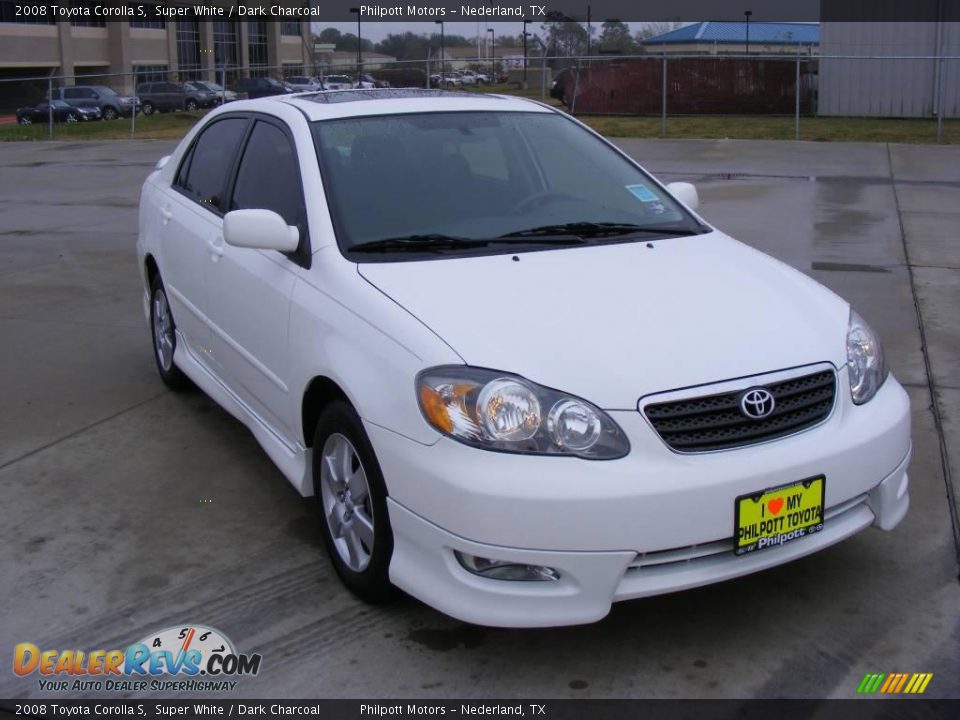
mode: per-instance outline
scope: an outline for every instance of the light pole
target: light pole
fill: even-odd
[[[495,46],[495,32],[494,28],[488,28],[488,31],[491,35],[491,83],[497,83],[496,63]]]
[[[359,87],[362,80],[361,77],[362,70],[361,39],[361,21],[360,8],[356,7],[349,8],[349,12],[357,14],[357,82]]]
[[[440,25],[441,41],[440,72],[440,79],[439,86],[442,90],[446,81],[445,75],[445,71],[444,24],[444,20],[438,20],[434,23]]]
[[[750,36],[750,18],[752,15],[752,11],[748,10],[744,12],[746,19],[746,25],[745,54],[749,54]]]
[[[526,87],[527,79],[527,38],[529,34],[526,30],[527,25],[531,23],[532,21],[524,19],[522,24],[523,56],[523,79],[524,87]]]

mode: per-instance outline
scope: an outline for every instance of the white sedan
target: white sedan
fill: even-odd
[[[156,364],[162,380],[175,391],[196,385],[244,423],[297,491],[317,498],[317,516],[334,568],[348,589],[369,602],[387,601],[400,588],[453,617],[503,627],[592,623],[608,613],[613,602],[679,590],[753,573],[816,552],[871,526],[890,531],[909,506],[910,410],[907,395],[887,369],[880,341],[864,320],[844,301],[806,276],[730,238],[697,215],[697,191],[686,183],[662,184],[605,139],[558,110],[517,98],[400,89],[383,95],[278,97],[236,102],[208,113],[146,180],[140,203],[138,253]]]

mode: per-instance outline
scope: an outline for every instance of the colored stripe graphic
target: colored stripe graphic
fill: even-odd
[[[858,694],[872,694],[876,693],[885,694],[923,694],[933,677],[933,673],[867,673],[863,678],[857,689]]]

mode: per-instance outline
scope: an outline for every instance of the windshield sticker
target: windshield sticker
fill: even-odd
[[[647,187],[644,185],[634,184],[636,185],[629,185],[625,186],[627,190],[640,200],[646,203],[649,202],[658,202],[659,198]]]

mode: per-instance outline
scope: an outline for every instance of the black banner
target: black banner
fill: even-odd
[[[914,719],[953,720],[960,718],[960,700],[893,699],[871,700],[766,700],[744,701],[722,700],[515,700],[285,700],[56,700],[0,701],[0,717],[43,718],[105,717],[120,718],[324,718],[328,720],[388,720],[392,718],[539,718],[545,720],[620,720],[626,718],[662,718],[666,720],[803,720],[814,717],[818,720],[910,720]]]
[[[744,21],[749,9],[751,22],[960,22],[960,0],[749,0],[656,0],[403,0],[202,0],[198,2],[151,0],[105,0],[77,5],[62,1],[58,3],[2,0],[12,6],[57,8],[55,19],[70,20],[77,13],[100,7],[95,18],[107,21],[175,19],[191,12],[201,19],[236,21],[246,20],[332,22],[356,21],[359,15],[360,22],[516,22],[526,20],[536,23],[572,21],[601,23],[608,18],[626,22],[679,21]]]

